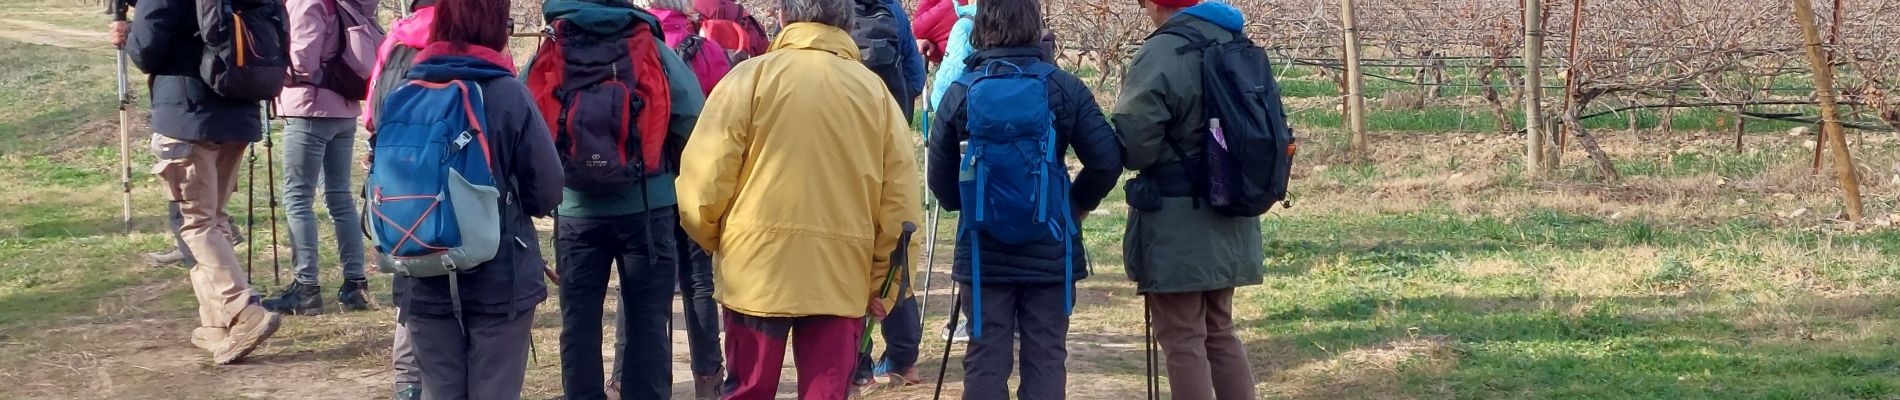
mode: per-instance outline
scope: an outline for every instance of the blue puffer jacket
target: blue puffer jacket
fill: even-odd
[[[564,177],[552,139],[525,85],[516,79],[508,59],[491,49],[437,42],[424,49],[417,57],[422,60],[409,71],[408,78],[436,82],[444,82],[458,79],[476,83],[483,93],[488,124],[486,134],[491,148],[500,150],[494,155],[497,180],[509,182],[514,202],[500,207],[503,243],[494,259],[458,277],[460,299],[465,312],[472,314],[508,314],[531,311],[546,298],[540,241],[530,217],[547,215],[561,202]],[[449,279],[445,277],[417,278],[397,277],[394,284],[396,302],[405,313],[435,317],[453,316],[453,306]]]
[[[1071,148],[1083,166],[1073,182],[1070,193],[1071,208],[1079,214],[1094,210],[1113,187],[1123,165],[1121,144],[1088,87],[1078,78],[1065,71],[1058,71],[1047,80],[1047,89],[1057,137],[1056,146],[1066,154]],[[939,113],[931,124],[936,133],[929,138],[928,185],[945,210],[962,210],[958,179],[961,154],[959,142],[967,139],[965,98],[968,87],[952,84],[945,92]],[[985,238],[983,244],[983,283],[1062,283],[1065,251],[1061,242],[1053,241],[1017,246],[1010,246]],[[1018,65],[1027,65],[1047,59],[1044,50],[1028,46],[983,50],[970,57],[971,64],[979,65],[992,60],[1005,60]],[[959,237],[955,256],[954,279],[959,282],[970,283],[971,250],[965,237]],[[1075,279],[1080,280],[1088,275],[1087,261],[1082,238],[1079,232],[1067,241],[1074,258],[1072,267]]]

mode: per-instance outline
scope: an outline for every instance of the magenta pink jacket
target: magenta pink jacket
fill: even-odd
[[[430,41],[434,12],[434,6],[417,9],[407,17],[392,22],[383,41],[377,51],[378,58],[369,78],[371,85],[369,98],[373,100],[381,98],[374,92],[381,81],[380,75],[388,60],[386,58],[397,45],[418,49],[426,48]],[[374,130],[374,101],[363,104],[361,121],[365,127]],[[504,66],[512,67],[513,63]]]
[[[692,60],[684,60],[691,68],[699,81],[703,94],[710,94],[714,87],[731,69],[730,61],[726,53],[726,49],[713,40],[701,40],[696,54]],[[671,49],[678,49],[680,43],[693,34],[696,30],[686,14],[678,10],[655,9],[651,11],[658,19],[664,33],[666,46]]]
[[[292,82],[286,86],[277,101],[278,114],[289,117],[355,118],[360,114],[359,102],[346,100],[332,91],[316,88],[313,83],[320,75],[320,69],[341,51],[342,35],[338,21],[339,11],[336,6],[353,7],[358,10],[373,10],[374,2],[362,0],[287,0],[286,5],[288,10],[290,52],[292,68]]]

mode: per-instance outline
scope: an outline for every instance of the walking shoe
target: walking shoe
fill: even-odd
[[[198,327],[193,330],[191,337],[191,342],[197,347],[207,351],[214,350],[218,344],[224,341],[227,335],[227,329],[218,327]]]
[[[345,311],[355,311],[368,310],[370,307],[365,294],[367,287],[366,280],[346,280],[339,290],[337,295],[339,302]]]
[[[281,315],[268,311],[257,305],[248,305],[239,315],[224,341],[211,350],[213,362],[218,365],[227,365],[241,360],[272,336],[281,325]]]
[[[420,400],[422,391],[421,387],[415,383],[397,383],[394,388],[394,399],[399,400]]]
[[[712,375],[700,376],[694,377],[695,396],[695,400],[716,400],[721,398],[724,380],[724,371],[722,370]]]
[[[324,313],[324,305],[320,291],[320,287],[293,281],[294,282],[283,291],[281,296],[275,299],[266,299],[261,302],[262,307],[271,312],[295,315],[320,315]]]
[[[183,251],[176,246],[166,251],[143,254],[145,261],[150,265],[155,267],[164,266],[169,266],[181,264],[185,259]]]

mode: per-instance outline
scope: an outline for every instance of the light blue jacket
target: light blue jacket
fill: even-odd
[[[953,83],[969,70],[966,61],[974,52],[970,39],[974,28],[974,18],[977,11],[978,4],[969,4],[956,7],[957,21],[953,26],[946,44],[946,52],[933,81],[930,96],[930,109],[934,110],[938,108],[944,94]]]

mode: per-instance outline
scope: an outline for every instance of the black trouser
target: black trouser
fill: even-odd
[[[1026,400],[1063,399],[1066,376],[1066,350],[1065,343],[1069,322],[1065,309],[1063,283],[1050,284],[984,284],[980,301],[983,308],[980,336],[972,335],[963,364],[966,372],[963,395],[965,399],[1009,399],[1008,381],[1014,366],[1020,361],[1021,379],[1016,398]],[[964,300],[963,317],[971,316],[971,297],[973,292],[968,284],[962,284],[960,296]],[[1013,353],[1020,338],[1020,358]]]
[[[563,326],[561,335],[562,379],[567,399],[604,399],[602,341],[603,305],[612,264],[620,267],[620,325],[616,330],[621,339],[616,351],[615,368],[634,372],[619,377],[623,399],[665,399],[671,394],[671,344],[668,327],[671,316],[671,299],[677,261],[672,232],[679,222],[675,207],[667,207],[629,216],[596,218],[559,217],[556,224],[557,263],[562,283],[559,288]]]
[[[709,376],[719,372],[724,363],[720,338],[720,317],[718,305],[713,300],[712,256],[706,252],[681,229],[675,229],[679,261],[678,281],[683,304],[683,313],[690,352],[692,373],[700,377]]]

